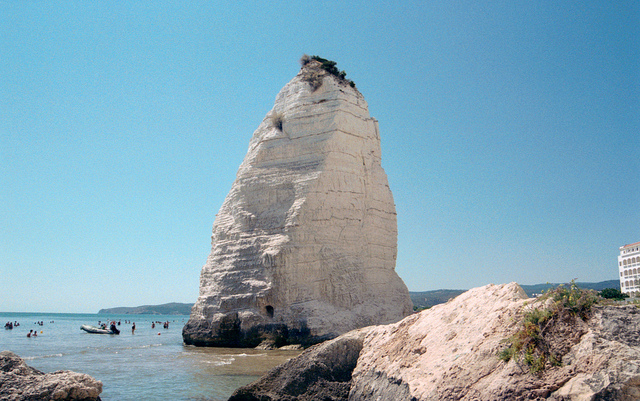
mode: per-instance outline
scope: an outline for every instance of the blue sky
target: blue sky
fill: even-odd
[[[567,281],[599,281],[617,278],[617,247],[640,240],[640,3],[633,1],[558,2],[554,1],[444,1],[392,2],[358,1],[269,2],[163,1],[109,2],[0,1],[0,311],[96,312],[99,308],[196,301],[200,270],[210,251],[211,226],[246,152],[251,135],[273,104],[276,94],[299,70],[298,60],[305,52],[335,60],[366,98],[372,116],[380,121],[383,161],[396,202],[399,229],[397,271],[411,290],[458,289],[515,281],[524,284]]]

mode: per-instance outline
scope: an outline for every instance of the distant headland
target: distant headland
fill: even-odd
[[[120,307],[101,309],[99,310],[98,314],[144,314],[167,315],[189,315],[192,307],[194,303],[174,303],[176,302],[159,305],[146,305],[134,307]]]
[[[147,314],[170,315],[189,315],[193,303],[168,303],[160,305],[146,305],[134,307],[119,307],[102,309],[97,313],[102,314]],[[460,290],[440,289],[438,290],[416,292],[409,292],[412,301],[415,309],[422,309],[444,303],[468,290]],[[600,291],[606,288],[615,288],[619,289],[619,280],[609,280],[595,283],[581,282],[575,283],[581,288],[588,289],[592,289]],[[544,283],[546,284],[524,285],[520,285],[530,298],[548,289],[557,287],[560,283]]]

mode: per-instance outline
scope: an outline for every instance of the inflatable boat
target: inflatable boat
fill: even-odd
[[[104,329],[99,327],[83,324],[80,328],[86,332],[93,334],[119,334],[119,330]]]

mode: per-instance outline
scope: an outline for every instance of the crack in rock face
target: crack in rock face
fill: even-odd
[[[326,340],[360,327],[397,321],[413,312],[407,288],[395,271],[397,248],[397,223],[394,201],[381,161],[380,137],[377,121],[370,116],[363,95],[346,81],[324,71],[319,62],[311,59],[277,96],[274,106],[254,133],[233,185],[216,217],[213,227],[211,253],[201,273],[199,297],[183,330],[185,344],[207,346],[254,347],[267,340],[279,345],[298,343],[308,345]]]

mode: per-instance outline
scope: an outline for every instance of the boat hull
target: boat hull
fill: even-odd
[[[108,329],[104,329],[94,326],[87,325],[83,324],[80,328],[84,331],[91,334],[110,334],[114,335],[119,334]]]

